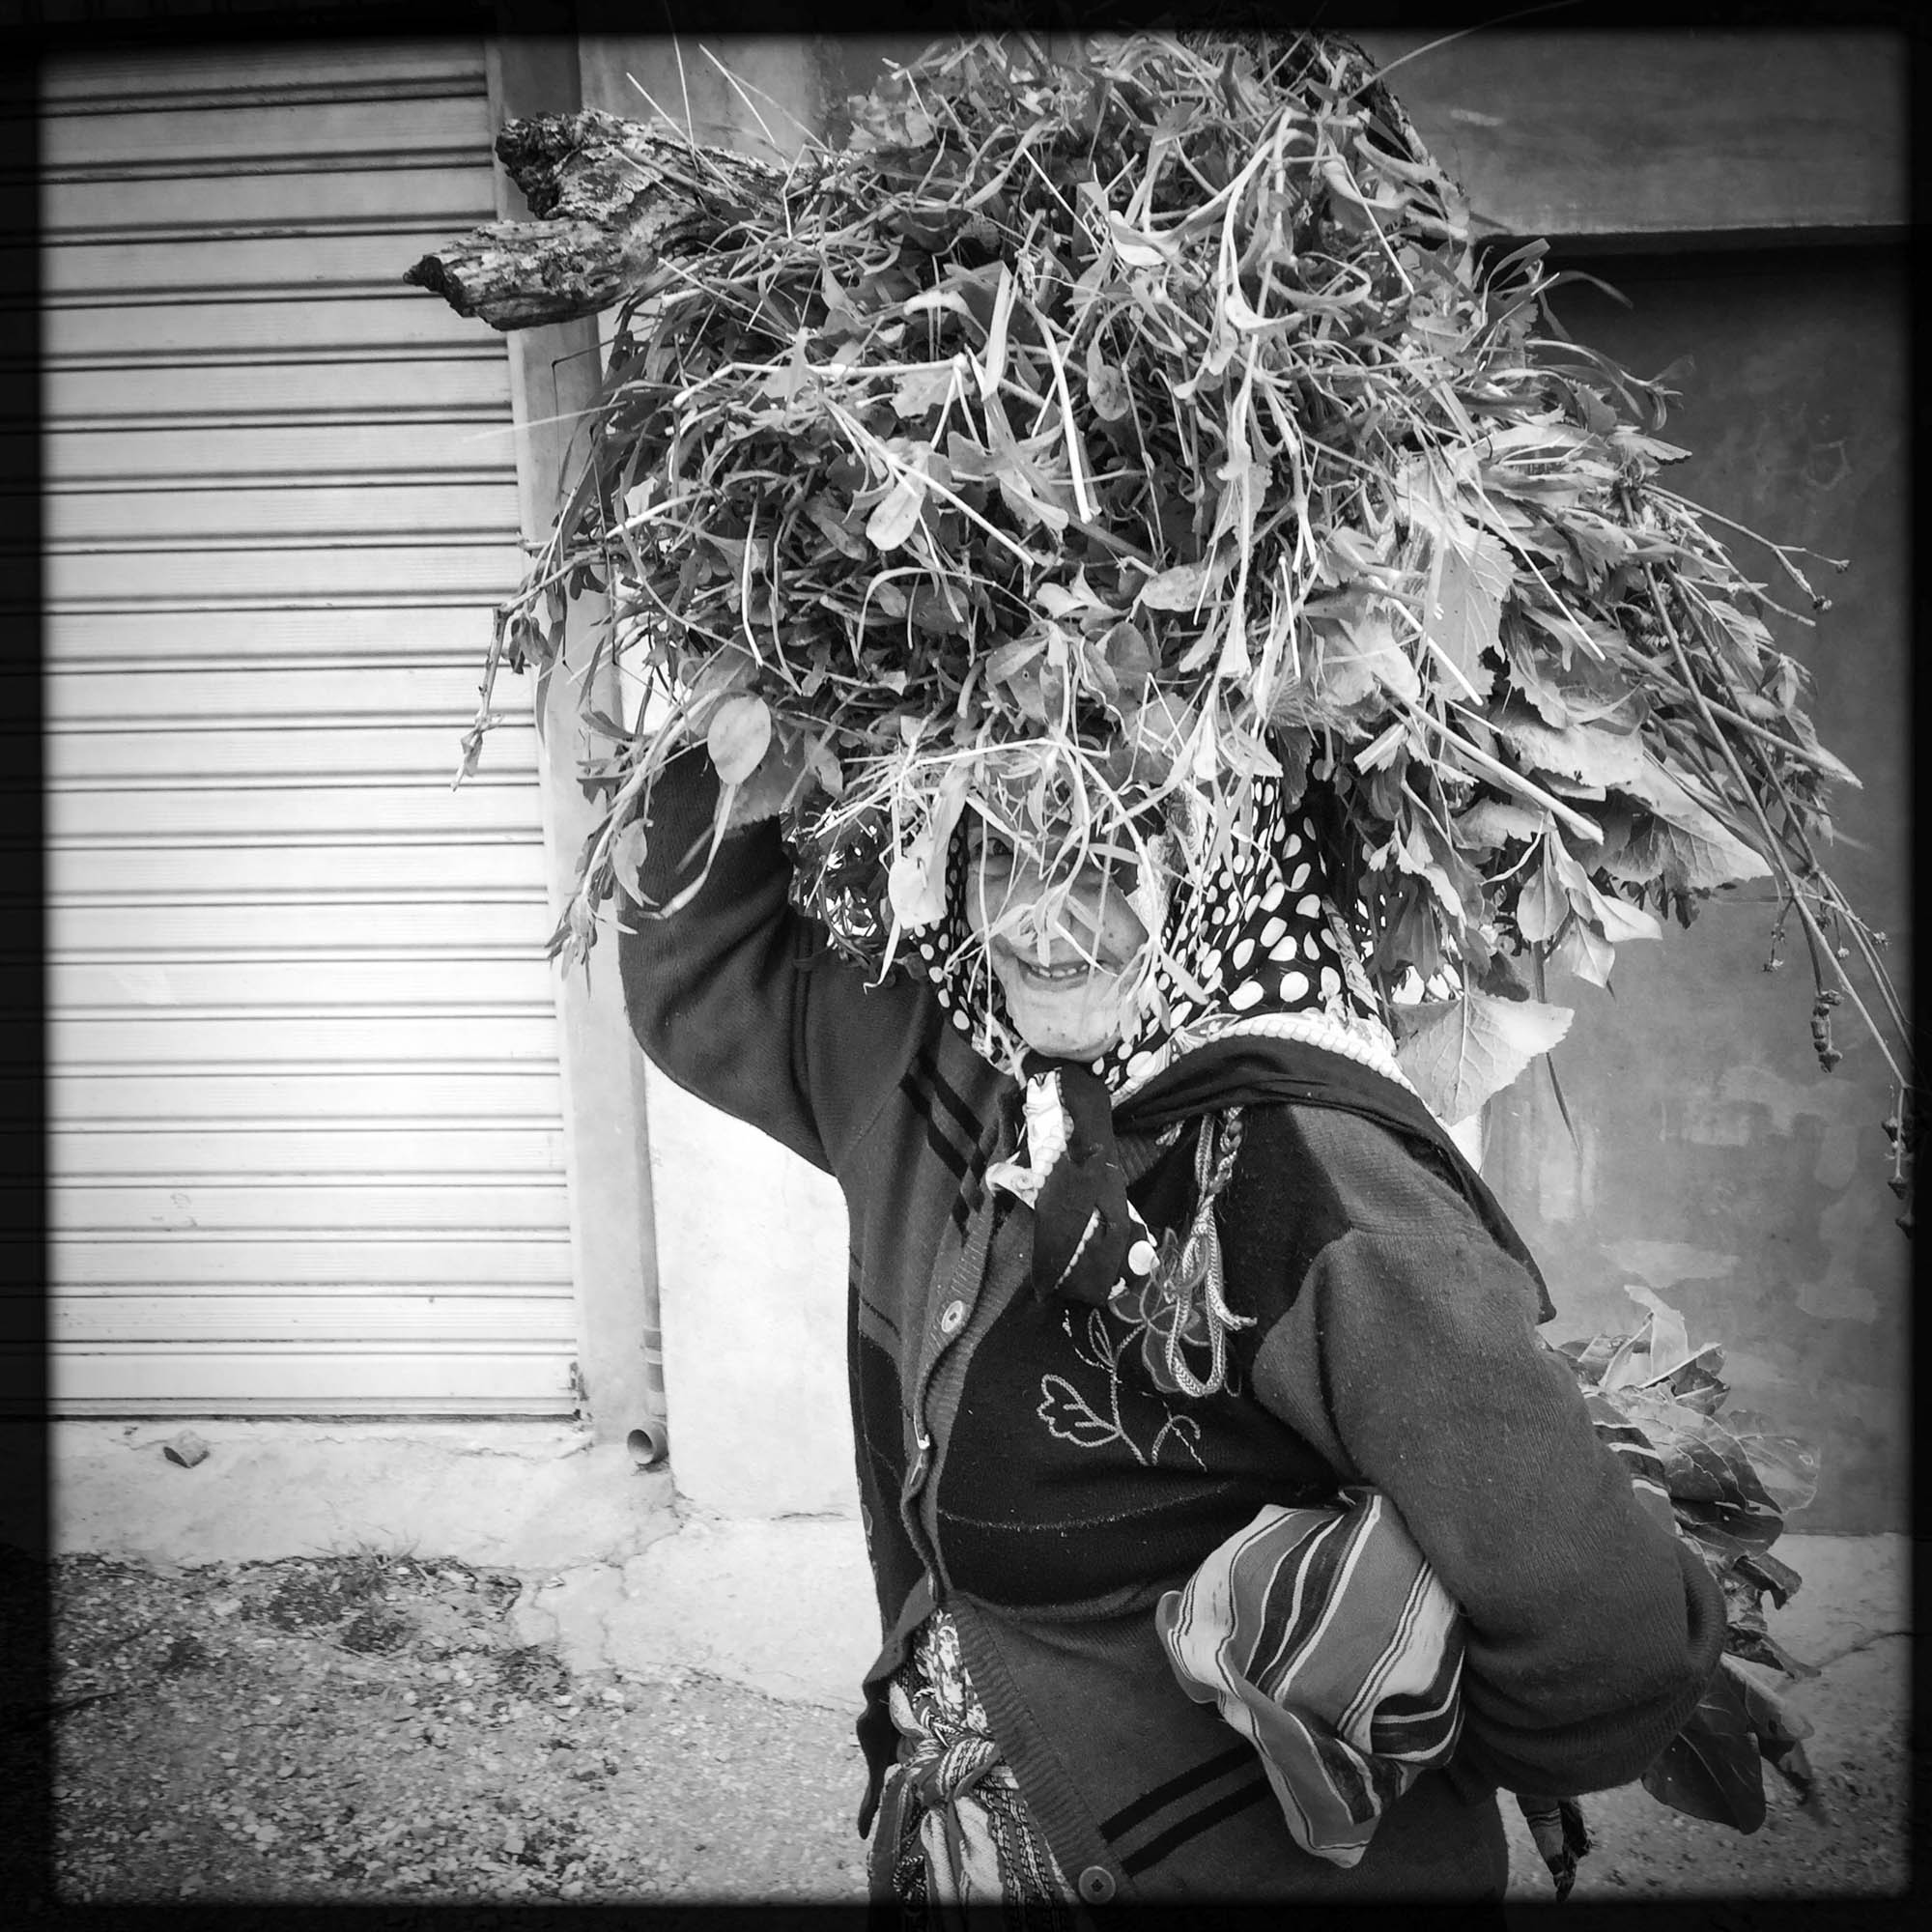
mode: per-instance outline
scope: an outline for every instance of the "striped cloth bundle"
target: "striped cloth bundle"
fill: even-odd
[[[1224,1719],[1255,1745],[1292,1834],[1303,1850],[1347,1868],[1359,1861],[1382,1813],[1423,1772],[1447,1762],[1461,1735],[1462,1616],[1388,1500],[1372,1488],[1346,1488],[1341,1508],[1265,1506],[1240,1533],[1219,1546],[1180,1590],[1163,1595],[1155,1623],[1181,1689],[1197,1702],[1218,1704]]]

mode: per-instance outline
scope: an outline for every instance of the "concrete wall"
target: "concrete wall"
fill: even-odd
[[[818,1516],[851,1523],[851,1548],[863,1562],[844,1359],[847,1232],[843,1202],[834,1182],[763,1136],[686,1094],[650,1068],[645,1087],[671,1475],[680,1504],[701,1516],[748,1523]],[[694,39],[585,34],[579,44],[583,104],[640,120],[653,119],[653,102],[707,141],[773,159],[773,146],[793,154],[842,95],[840,82],[827,80],[809,42],[794,38],[727,37],[712,43],[744,90],[732,87]],[[851,1589],[854,1616],[870,1619],[868,1594],[861,1578]],[[614,954],[593,960],[593,971],[615,971]]]
[[[765,1137],[681,1092],[652,1069],[647,1082],[671,1471],[678,1494],[711,1514],[748,1519],[824,1515],[858,1518],[858,1499],[844,1367],[847,1231],[843,1202],[834,1181]]]
[[[1658,946],[1623,949],[1608,993],[1563,976],[1549,992],[1579,1014],[1555,1060],[1577,1139],[1563,1128],[1548,1079],[1534,1073],[1492,1103],[1486,1170],[1549,1274],[1559,1335],[1630,1330],[1642,1317],[1621,1286],[1638,1282],[1682,1309],[1695,1337],[1724,1341],[1736,1399],[1822,1447],[1824,1479],[1815,1504],[1792,1522],[1806,1533],[1894,1530],[1906,1527],[1908,1240],[1896,1227],[1883,1122],[1892,1103],[1885,1065],[1842,1007],[1835,1032],[1844,1062],[1826,1075],[1810,1050],[1811,974],[1795,920],[1779,972],[1763,972],[1775,912],[1762,889],[1743,887]],[[1846,575],[1802,560],[1834,607],[1812,631],[1780,622],[1780,642],[1814,671],[1816,727],[1864,782],[1833,803],[1840,839],[1823,858],[1855,904],[1889,937],[1891,973],[1910,994],[1906,311],[1903,263],[1887,250],[1845,249],[1591,263],[1633,299],[1630,311],[1582,287],[1557,298],[1571,332],[1648,374],[1688,353],[1695,361],[1664,435],[1696,452],[1675,474],[1682,493],[1748,527],[1853,562]],[[1734,553],[1766,581],[1776,567],[1739,538]]]

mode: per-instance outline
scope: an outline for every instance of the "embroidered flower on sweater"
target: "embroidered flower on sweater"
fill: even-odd
[[[1201,1430],[1197,1419],[1160,1404],[1165,1418],[1145,1448],[1135,1439],[1122,1413],[1122,1385],[1144,1404],[1159,1399],[1122,1374],[1127,1353],[1139,1340],[1145,1360],[1151,1364],[1156,1350],[1164,1356],[1165,1337],[1154,1338],[1148,1321],[1119,1323],[1100,1309],[1066,1310],[1062,1323],[1079,1359],[1108,1378],[1103,1413],[1067,1376],[1049,1373],[1040,1378],[1041,1399],[1037,1410],[1051,1435],[1083,1448],[1101,1448],[1118,1441],[1143,1466],[1156,1466],[1164,1450],[1176,1443],[1197,1466],[1206,1468],[1199,1448]]]

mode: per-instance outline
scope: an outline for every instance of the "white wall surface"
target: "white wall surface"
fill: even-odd
[[[791,1515],[857,1516],[858,1507],[844,1355],[848,1234],[843,1201],[834,1181],[758,1132],[697,1101],[651,1068],[646,1087],[671,1471],[679,1496],[700,1510],[732,1519],[768,1519]]]

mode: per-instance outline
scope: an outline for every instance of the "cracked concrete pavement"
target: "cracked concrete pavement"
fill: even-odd
[[[858,1525],[840,1520],[798,1519],[753,1524],[693,1520],[622,1564],[580,1565],[561,1571],[544,1587],[526,1591],[515,1613],[527,1641],[554,1642],[572,1670],[610,1669],[642,1678],[665,1668],[696,1669],[782,1698],[847,1710],[877,1648],[877,1618]]]
[[[668,1470],[638,1468],[621,1444],[594,1444],[570,1423],[341,1424],[197,1423],[211,1453],[187,1469],[162,1454],[179,1422],[64,1424],[56,1443],[55,1552],[85,1550],[165,1567],[222,1561],[260,1561],[367,1548],[444,1556],[515,1570],[527,1579],[520,1616],[582,1668],[696,1668],[774,1695],[845,1708],[873,1650],[876,1613],[858,1523],[842,1514],[745,1520],[697,1512],[676,1492]],[[1910,1629],[1907,1538],[1790,1535],[1777,1548],[1805,1580],[1790,1605],[1771,1614],[1773,1632],[1792,1652],[1831,1671],[1859,1651],[1905,1641]]]
[[[210,1453],[187,1467],[163,1455],[181,1422],[66,1425],[56,1439],[55,1551],[93,1551],[174,1575],[197,1566],[376,1551],[455,1559],[515,1572],[523,1586],[511,1615],[519,1641],[553,1653],[577,1681],[660,1687],[734,1684],[790,1705],[799,1723],[844,1725],[878,1636],[861,1529],[846,1514],[743,1520],[695,1510],[665,1470],[639,1470],[620,1445],[595,1445],[571,1424],[293,1424],[196,1422]],[[1587,1801],[1601,1854],[1584,1861],[1576,1897],[1612,1899],[1886,1891],[1904,1885],[1909,1539],[1790,1534],[1777,1550],[1805,1579],[1795,1601],[1769,1616],[1773,1634],[1819,1675],[1778,1689],[1810,1722],[1820,1803],[1801,1806],[1777,1777],[1768,1777],[1769,1824],[1752,1838],[1681,1817],[1633,1786]],[[1548,1897],[1547,1877],[1507,1805],[1515,1898]],[[826,1856],[847,1857],[844,1823]]]
[[[620,1445],[593,1445],[570,1424],[319,1425],[196,1423],[210,1453],[190,1468],[167,1461],[162,1449],[181,1424],[85,1424],[65,1430],[56,1458],[56,1550],[96,1552],[176,1574],[187,1566],[372,1550],[447,1557],[517,1572],[524,1585],[512,1615],[519,1641],[554,1651],[574,1678],[659,1685],[716,1679],[807,1709],[851,1715],[856,1687],[875,1650],[877,1620],[859,1524],[844,1515],[741,1520],[696,1511],[664,1470],[639,1470]],[[1786,1535],[1777,1550],[1805,1579],[1790,1605],[1769,1615],[1774,1635],[1819,1675],[1778,1689],[1815,1729],[1807,1746],[1825,1803],[1802,1806],[1776,1777],[1766,1778],[1772,1814],[1751,1839],[1668,1812],[1634,1786],[1589,1801],[1603,1854],[1584,1862],[1577,1897],[1745,1896],[1847,1887],[1868,1895],[1904,1883],[1910,1539]],[[1548,1894],[1540,1864],[1512,1819],[1514,1893],[1528,1900]]]

